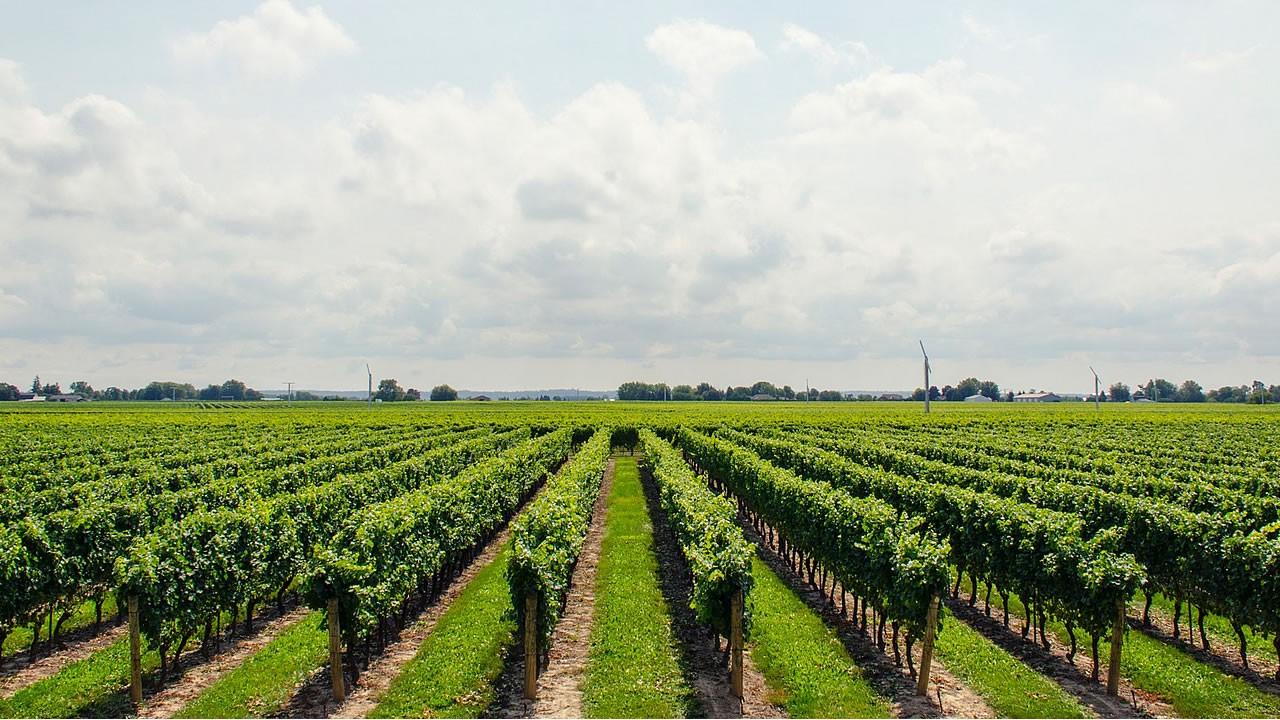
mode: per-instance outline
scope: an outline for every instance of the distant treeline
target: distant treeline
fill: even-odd
[[[664,383],[651,384],[640,382],[624,382],[618,389],[618,400],[726,401],[749,401],[754,399],[795,400],[805,400],[806,390],[795,391],[789,384],[780,388],[769,382],[761,381],[749,386],[729,386],[722,390],[706,382],[696,385],[678,385],[671,387]],[[840,391],[808,389],[808,399],[815,401],[838,401],[863,398],[847,398]],[[864,399],[874,399],[868,395]]]
[[[780,387],[762,380],[750,386],[729,386],[721,389],[707,382],[694,386],[685,384],[672,386],[662,383],[627,382],[619,385],[618,400],[649,401],[673,400],[685,401],[806,400],[819,401],[925,400],[926,390],[917,387],[908,397],[890,393],[876,396],[868,394],[846,394],[836,390],[809,389],[797,391],[788,385]],[[1189,379],[1178,385],[1158,377],[1131,389],[1126,383],[1116,382],[1100,394],[1099,401],[1121,402],[1140,401],[1197,403],[1204,402],[1269,404],[1280,400],[1280,385],[1267,385],[1259,381],[1238,386],[1226,386],[1205,392],[1198,382]],[[1010,391],[1002,392],[997,382],[969,377],[954,385],[932,386],[927,391],[929,399],[935,401],[962,401],[971,396],[982,395],[994,401],[1012,401],[1017,393]],[[1090,394],[1083,399],[1093,401]]]

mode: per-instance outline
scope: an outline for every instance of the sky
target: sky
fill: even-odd
[[[1206,388],[1280,379],[1280,48],[1280,4],[1267,0],[1042,3],[996,2],[823,3],[500,1],[23,2],[0,1],[0,381],[26,388],[32,379],[130,388],[161,379],[204,385],[235,377],[256,388],[362,389],[366,367],[407,387],[612,389],[624,381],[748,385],[755,381],[839,389],[911,389],[922,384],[919,340],[925,341],[939,387],[974,375],[1013,390],[1093,391],[1092,365],[1105,383],[1195,379]]]

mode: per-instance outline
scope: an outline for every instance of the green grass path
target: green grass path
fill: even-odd
[[[310,612],[286,628],[268,644],[256,652],[237,668],[209,687],[174,716],[180,718],[233,718],[260,717],[277,711],[288,701],[298,687],[305,683],[312,671],[327,662],[328,646],[327,626],[323,626],[319,612]]]
[[[11,697],[0,701],[0,717],[40,718],[87,717],[122,717],[132,712],[129,700],[129,639],[125,637],[79,661],[70,664],[54,675],[21,689]],[[144,674],[159,667],[158,653],[145,652],[142,659]]]
[[[606,526],[596,580],[595,606],[589,659],[583,682],[583,711],[587,717],[685,717],[695,710],[693,695],[682,674],[678,647],[659,582],[652,532],[635,457],[617,459],[612,490],[607,500]]]
[[[1280,697],[1264,692],[1245,681],[1224,673],[1177,648],[1150,637],[1137,630],[1129,629],[1125,635],[1122,651],[1121,674],[1137,689],[1155,696],[1170,704],[1177,716],[1194,718],[1213,717],[1219,718],[1256,717],[1280,718]],[[1087,634],[1078,631],[1081,649],[1077,662],[1087,668],[1090,663]],[[1064,644],[1071,642],[1063,624],[1051,620],[1046,628]],[[1025,610],[1019,598],[1011,594],[1009,604],[1011,617],[1024,618]],[[1110,638],[1099,643],[1099,657],[1105,662],[1110,655]],[[999,613],[998,599],[992,614]]]
[[[976,631],[956,619],[943,607],[942,631],[938,634],[935,647],[936,655],[951,673],[981,697],[1000,717],[1021,718],[1080,718],[1093,716],[1079,702],[1054,681],[1035,671]]]
[[[752,659],[764,676],[771,692],[769,701],[784,708],[791,717],[890,717],[889,702],[875,692],[834,632],[763,562],[755,558],[752,570],[754,585],[749,600],[752,616],[749,648]]]
[[[405,666],[376,707],[367,716],[373,718],[410,717],[477,717],[486,710],[494,698],[494,683],[504,669],[503,650],[513,643],[516,627],[511,615],[512,609],[506,576],[510,558],[510,546],[508,542],[493,561],[475,576],[439,620],[415,657]]]

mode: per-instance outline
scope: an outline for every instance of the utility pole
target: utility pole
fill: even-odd
[[[367,406],[370,411],[372,408],[372,402],[373,398],[372,393],[372,375],[371,370],[367,362],[366,367],[368,375],[368,404]]]
[[[293,385],[296,384],[292,381],[284,381],[287,387],[288,393],[288,407],[292,407],[293,391]]]
[[[927,353],[923,345],[922,341],[918,341],[922,351],[923,356],[925,408],[926,414],[930,413],[930,373],[931,369]]]
[[[1095,370],[1090,365],[1090,369],[1095,378],[1095,410],[1101,409],[1099,404],[1100,400],[1099,396],[1100,392],[1100,380]]]

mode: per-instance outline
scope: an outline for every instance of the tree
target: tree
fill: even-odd
[[[453,401],[458,399],[458,395],[457,391],[447,384],[442,384],[432,388],[429,396],[431,401]]]
[[[381,379],[374,395],[374,399],[386,402],[394,402],[402,400],[404,396],[404,392],[402,388],[395,379]]]
[[[782,389],[781,388],[782,397],[788,400],[793,400],[796,398],[796,394],[793,388],[789,385],[784,385]]]
[[[980,394],[994,401],[1002,400],[999,386],[993,381],[988,381],[980,382],[979,393]]]
[[[707,382],[701,382],[694,390],[696,396],[703,401],[719,401],[723,399],[724,395],[719,389]]]
[[[47,395],[58,395],[62,393],[59,383],[50,383],[44,385],[42,389],[42,394]]]
[[[931,386],[928,390],[928,397],[930,401],[937,401],[941,397],[941,393],[937,387],[938,386]]]
[[[153,381],[141,390],[131,392],[128,399],[148,401],[173,400],[186,400],[195,398],[197,394],[195,387],[188,383],[179,383],[171,381]]]
[[[1211,402],[1226,403],[1242,403],[1246,401],[1247,395],[1247,388],[1243,386],[1240,387],[1224,386],[1214,390],[1210,390],[1207,395],[1207,400]]]
[[[1131,398],[1131,394],[1129,386],[1122,382],[1116,382],[1111,385],[1108,391],[1109,396],[1111,401],[1116,402],[1128,402]]]
[[[1142,388],[1146,397],[1159,402],[1174,402],[1177,398],[1177,387],[1171,382],[1162,378],[1158,378],[1153,380],[1149,380]]]
[[[912,393],[910,397],[911,401],[923,402],[925,399],[926,391],[922,388],[916,388]]]
[[[111,386],[101,392],[101,400],[118,401],[127,399],[128,392],[116,386]]]
[[[87,381],[75,381],[70,384],[69,388],[71,393],[80,395],[88,399],[94,399],[99,395]]]
[[[971,396],[980,394],[981,390],[981,383],[975,377],[969,377],[961,381],[956,388],[960,401]]]
[[[1201,385],[1193,380],[1188,379],[1182,383],[1178,390],[1177,397],[1178,402],[1195,403],[1200,403],[1205,401],[1205,396]]]
[[[836,390],[824,390],[819,393],[819,401],[829,402],[832,401],[843,401],[844,399],[842,393]]]
[[[37,374],[32,381],[31,392],[37,394],[41,393],[42,385],[40,379]]]
[[[698,399],[693,387],[686,384],[681,384],[674,387],[671,392],[671,396],[673,400],[682,401],[690,401]]]
[[[234,379],[230,379],[221,384],[221,394],[224,398],[236,401],[242,401],[246,399],[247,385],[241,381]]]
[[[775,398],[781,394],[779,390],[771,383],[763,381],[757,381],[751,388],[751,395],[767,394]]]
[[[14,401],[18,400],[20,390],[18,387],[5,383],[0,383],[0,401]]]
[[[409,401],[417,401],[421,399],[421,393],[418,389],[414,388],[410,388],[405,391],[404,400]]]

